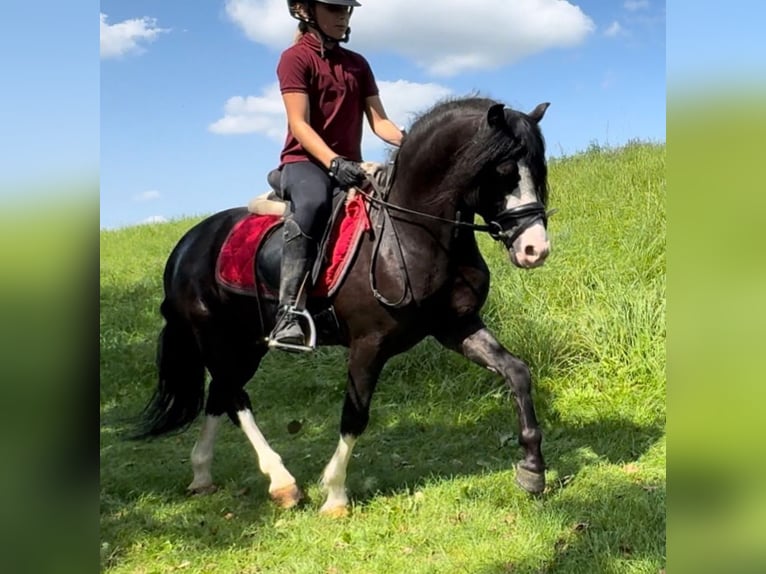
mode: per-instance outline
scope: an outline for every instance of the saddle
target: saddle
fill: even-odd
[[[331,244],[346,235],[340,232],[333,233],[338,225],[339,219],[345,214],[344,205],[349,207],[355,196],[355,190],[347,193],[337,187],[333,194],[333,200],[330,218],[318,247],[318,252],[311,275],[311,284],[315,286],[315,294],[318,286],[320,295],[331,295],[339,285],[325,285],[324,290],[318,281],[321,271],[334,259],[328,248],[337,247]],[[283,217],[289,208],[289,198],[284,197],[284,192],[281,188],[281,173],[278,168],[268,172],[267,179],[270,190],[252,199],[248,204],[248,211],[256,215],[276,216]],[[265,285],[275,286],[278,292],[278,270],[281,259],[282,240],[266,240],[256,261],[256,278],[261,280]],[[388,170],[385,164],[373,162],[363,162],[361,166],[368,178],[380,186],[384,184]]]
[[[263,306],[277,304],[283,240],[280,230],[289,205],[289,198],[285,198],[280,186],[281,173],[274,169],[266,177],[271,189],[251,200],[248,205],[248,214],[234,226],[220,250],[216,264],[216,280],[223,287],[235,293],[256,297],[263,321],[264,313]],[[324,339],[330,335],[327,331],[338,331],[331,299],[346,277],[361,237],[372,227],[368,217],[369,203],[360,195],[336,189],[333,195],[333,204],[330,220],[319,244],[319,250],[312,272],[311,287],[308,291],[306,305],[317,323],[317,327]],[[384,164],[366,163],[362,166],[376,185],[385,184],[388,169]],[[330,325],[330,329],[322,329],[319,322]],[[322,315],[328,315],[328,321],[322,320]]]

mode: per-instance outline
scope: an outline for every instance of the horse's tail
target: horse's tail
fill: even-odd
[[[204,396],[205,368],[201,351],[190,325],[173,311],[166,299],[161,306],[161,312],[167,321],[158,338],[156,361],[159,374],[158,385],[152,397],[140,416],[140,421],[133,438],[140,439],[164,434],[176,430],[187,428],[199,414],[204,404]]]

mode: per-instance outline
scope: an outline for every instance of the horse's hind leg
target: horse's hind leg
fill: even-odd
[[[303,498],[294,478],[284,466],[280,456],[271,448],[255,422],[250,399],[244,387],[256,371],[267,350],[265,346],[247,347],[233,340],[215,340],[209,339],[204,347],[207,365],[212,377],[205,410],[206,416],[199,439],[193,449],[191,455],[194,478],[188,489],[197,492],[204,492],[214,489],[210,471],[213,455],[213,444],[220,421],[225,414],[242,429],[256,451],[260,469],[270,480],[269,494],[281,507],[290,507],[295,505]]]
[[[462,354],[472,361],[502,376],[514,395],[519,425],[519,443],[524,451],[524,458],[517,466],[516,479],[520,486],[530,493],[539,493],[545,489],[545,464],[541,450],[542,434],[537,421],[531,394],[531,377],[529,369],[526,364],[505,349],[478,318],[468,324],[464,323],[450,332],[437,335],[437,339],[447,347]]]
[[[199,438],[192,449],[191,456],[191,462],[194,476],[192,481],[187,488],[190,493],[199,494],[211,492],[215,489],[212,478],[211,470],[214,444],[217,432],[221,419],[221,414],[213,414],[206,408],[205,418],[204,418]]]
[[[252,376],[257,368],[260,358],[256,358],[255,364],[241,369],[238,376],[215,365],[210,369],[213,376],[209,386],[204,418],[198,439],[191,452],[191,461],[193,472],[193,479],[187,488],[190,493],[197,494],[203,494],[215,491],[211,470],[213,460],[214,444],[219,427],[224,415],[228,414],[237,425],[238,419],[231,416],[234,398],[238,395],[242,387]]]
[[[295,478],[285,467],[281,458],[271,447],[255,422],[249,397],[242,388],[234,403],[236,411],[234,415],[240,427],[248,438],[256,452],[261,472],[270,478],[269,494],[273,501],[282,508],[289,508],[298,504],[304,496],[297,486]]]
[[[378,345],[373,342],[362,340],[350,345],[347,386],[341,420],[340,431],[340,438],[336,451],[323,472],[322,483],[328,496],[321,509],[321,513],[339,516],[347,515],[349,502],[346,490],[347,469],[355,443],[366,428],[369,421],[369,410],[371,401],[379,375],[385,361],[380,354]]]
[[[257,368],[257,364],[245,370],[240,370],[239,375],[225,371],[219,368],[212,369],[215,374],[210,382],[205,410],[205,415],[198,439],[191,452],[191,461],[194,477],[187,490],[195,494],[203,494],[215,491],[211,471],[215,439],[221,422],[224,416],[228,414],[233,423],[241,426],[238,410],[248,410],[243,404],[249,405],[248,397],[242,387],[252,376]],[[244,394],[244,399],[238,395]]]

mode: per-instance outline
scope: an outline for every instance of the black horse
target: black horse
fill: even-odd
[[[318,344],[341,344],[348,347],[348,375],[337,449],[323,472],[323,484],[328,496],[321,511],[342,514],[349,505],[344,481],[353,446],[368,424],[370,403],[382,368],[388,359],[411,348],[429,334],[447,347],[503,377],[515,397],[523,459],[516,467],[516,481],[528,492],[539,493],[545,486],[541,436],[532,401],[530,371],[524,362],[507,351],[486,328],[479,314],[489,292],[490,272],[478,249],[475,232],[486,231],[506,245],[513,264],[524,269],[541,265],[548,255],[547,220],[547,169],[543,139],[538,124],[549,105],[543,102],[527,115],[486,98],[469,97],[440,103],[416,119],[393,162],[395,174],[384,198],[369,196],[371,218],[379,223],[365,236],[343,284],[324,306],[332,305],[339,328],[333,336],[320,336]],[[215,434],[224,414],[243,429],[256,451],[261,471],[270,478],[270,496],[284,508],[296,504],[303,495],[277,453],[270,447],[255,422],[245,384],[252,378],[268,349],[266,336],[273,326],[277,302],[257,303],[256,298],[224,290],[215,279],[216,256],[231,228],[249,213],[242,207],[213,214],[188,231],[172,251],[164,272],[165,298],[160,308],[166,322],[158,342],[159,385],[145,412],[141,436],[159,435],[189,425],[205,406],[205,420],[191,455],[194,477],[188,489],[200,493],[212,488],[211,466]],[[205,368],[212,375],[205,404]],[[481,215],[487,225],[473,224],[475,214]]]

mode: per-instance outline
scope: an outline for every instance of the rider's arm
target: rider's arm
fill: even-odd
[[[400,146],[404,133],[401,129],[388,119],[381,100],[377,94],[366,98],[365,103],[365,113],[370,126],[374,133],[380,138],[390,144],[396,146]]]
[[[305,150],[329,169],[331,161],[338,155],[330,148],[309,124],[309,95],[301,92],[289,92],[282,95],[286,111],[288,123],[292,133]]]

